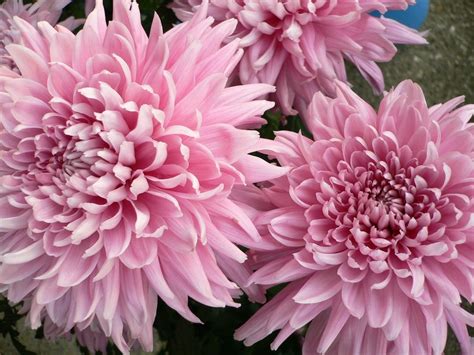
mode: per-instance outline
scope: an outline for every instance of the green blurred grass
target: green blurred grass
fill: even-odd
[[[401,46],[398,55],[391,62],[382,64],[381,67],[385,75],[386,89],[390,89],[404,79],[411,79],[421,85],[429,104],[441,103],[457,96],[466,95],[466,103],[474,103],[474,0],[431,0],[430,11],[427,21],[422,27],[422,31],[429,31],[427,38],[429,45],[423,46]],[[371,103],[377,103],[381,99],[374,95],[371,89],[355,70],[350,70],[349,78],[354,90]]]

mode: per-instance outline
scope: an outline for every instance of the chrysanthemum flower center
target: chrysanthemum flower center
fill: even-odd
[[[37,148],[35,152],[36,158],[36,165],[30,169],[30,173],[34,174],[39,173],[50,173],[64,180],[66,176],[72,175],[77,168],[86,167],[82,161],[81,163],[81,153],[74,150],[75,141],[71,140],[58,139],[53,130],[36,136],[34,140]]]
[[[287,39],[291,41],[298,41],[303,31],[302,27],[308,23],[314,21],[318,15],[318,11],[331,11],[332,6],[323,1],[274,1],[267,3],[262,3],[259,1],[247,1],[240,17],[242,23],[247,27],[252,28],[256,27],[260,32],[266,35],[276,34],[279,41],[284,41]],[[257,16],[252,16],[253,13],[263,14],[265,20],[261,21],[257,20]]]
[[[307,214],[310,224],[311,244],[316,242],[316,252],[328,247],[347,252],[348,262],[352,267],[363,269],[369,266],[376,272],[381,272],[398,263],[409,259],[416,263],[422,261],[416,248],[425,242],[429,234],[442,233],[442,228],[435,224],[441,217],[439,210],[443,203],[439,190],[430,188],[420,172],[427,167],[419,165],[418,161],[414,158],[404,163],[394,152],[390,152],[384,160],[377,160],[373,154],[368,152],[374,159],[367,163],[362,164],[356,159],[350,164],[339,162],[337,174],[331,174],[323,179],[323,192],[317,194],[317,198],[322,204],[322,213],[326,222],[319,218],[319,213],[312,211]],[[317,237],[325,229],[324,238]],[[321,229],[322,224],[327,224]],[[367,154],[361,152],[355,154]]]
[[[391,211],[396,214],[404,214],[404,197],[410,188],[409,181],[406,176],[403,168],[396,176],[392,176],[390,172],[386,171],[385,167],[380,163],[375,164],[371,162],[367,176],[366,185],[364,189],[369,198],[368,203],[369,208],[375,207],[376,208],[383,207],[387,213]]]
[[[250,29],[256,28],[259,32],[265,35],[276,35],[276,38],[280,41],[288,40],[298,42],[303,33],[303,27],[312,22],[316,22],[320,20],[335,18],[342,22],[350,22],[356,18],[347,15],[358,10],[359,5],[355,3],[347,4],[343,6],[336,1],[287,0],[283,1],[279,0],[266,1],[252,0],[244,2],[242,11],[239,12],[238,17],[243,26]]]

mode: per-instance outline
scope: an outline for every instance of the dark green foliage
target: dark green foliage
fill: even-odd
[[[25,345],[21,343],[21,342],[18,338],[20,334],[16,328],[16,324],[23,316],[18,313],[18,307],[11,307],[6,299],[0,297],[0,334],[4,337],[10,336],[11,343],[18,352],[23,355],[36,355],[36,353],[29,351]]]
[[[154,13],[158,13],[161,20],[164,31],[170,29],[174,24],[178,23],[178,21],[172,10],[168,8],[169,0],[149,0],[147,1],[138,1],[142,15],[142,23],[147,32],[151,28],[152,20],[153,22]],[[62,19],[72,16],[79,18],[84,18],[84,1],[72,1],[65,9],[63,12]],[[108,20],[112,18],[112,8],[113,0],[103,0]]]
[[[301,119],[297,116],[285,116],[281,115],[278,111],[271,110],[267,112],[263,115],[267,122],[259,131],[262,138],[273,139],[275,138],[275,132],[281,130],[287,130],[295,132],[302,132],[306,137],[311,137],[311,135],[303,124]]]
[[[165,347],[158,354],[163,355],[185,354],[187,355],[232,354],[253,355],[269,354],[282,355],[298,355],[301,351],[297,334],[292,336],[275,352],[270,352],[270,344],[273,339],[270,337],[250,347],[246,347],[240,342],[233,340],[233,332],[257,311],[259,306],[242,299],[241,308],[213,309],[193,303],[192,308],[200,319],[204,322],[204,325],[193,325],[177,315],[175,311],[163,304],[159,305],[158,314],[155,326],[160,336],[160,340],[165,343]]]
[[[145,29],[149,30],[153,19],[153,15],[155,12],[158,13],[162,23],[164,31],[169,30],[174,24],[178,23],[178,21],[174,14],[172,10],[167,6],[169,2],[168,0],[152,0],[148,1],[139,2],[141,11],[144,16],[143,22]]]

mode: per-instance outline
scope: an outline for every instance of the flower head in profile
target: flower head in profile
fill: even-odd
[[[209,13],[219,21],[237,17],[239,23],[234,36],[241,38],[241,46],[246,50],[238,70],[238,75],[242,83],[260,82],[276,85],[277,89],[275,98],[284,114],[296,114],[295,108],[302,111],[317,90],[333,97],[335,90],[335,79],[346,81],[345,59],[352,62],[377,92],[382,92],[384,85],[383,75],[376,62],[389,62],[397,52],[395,44],[421,44],[427,42],[420,34],[393,20],[385,18],[375,18],[369,14],[376,10],[383,12],[404,9],[415,1],[409,0],[348,1],[344,0],[289,0],[285,1],[275,0],[210,0]],[[176,0],[172,6],[178,18],[185,20],[189,18],[202,1],[198,0]]]
[[[0,74],[0,287],[12,302],[27,301],[31,327],[38,328],[45,319],[63,332],[76,328],[83,332],[92,325],[114,341],[124,353],[136,338],[147,351],[152,349],[152,330],[158,297],[190,321],[200,321],[186,306],[189,298],[212,307],[237,306],[232,297],[240,294],[236,283],[246,278],[246,270],[240,265],[247,257],[235,244],[246,245],[260,237],[252,222],[229,197],[233,187],[267,179],[282,169],[249,154],[265,143],[256,132],[242,129],[259,126],[263,120],[260,115],[274,104],[257,98],[272,91],[273,87],[263,84],[227,87],[228,77],[242,55],[235,40],[222,47],[222,41],[235,30],[236,20],[229,20],[211,29],[212,18],[206,18],[205,7],[191,20],[164,34],[157,16],[148,37],[142,27],[137,2],[115,1],[113,20],[107,24],[101,0],[87,19],[84,28],[76,35],[60,25],[54,28],[44,21],[35,27],[20,18],[13,19],[21,32],[22,44],[11,44],[6,47],[20,74],[3,67]]]
[[[264,239],[253,247],[251,260],[256,271],[248,281],[268,287],[282,283],[289,284],[236,332],[236,338],[252,344],[276,330],[281,330],[272,345],[275,349],[296,330],[308,325],[302,354],[443,354],[449,324],[457,337],[464,354],[473,354],[467,326],[474,326],[474,316],[461,308],[462,296],[471,303],[474,299],[474,125],[468,122],[474,111],[473,105],[457,108],[464,98],[457,98],[446,103],[428,108],[420,86],[406,80],[385,96],[377,113],[344,84],[338,83],[336,99],[328,99],[318,92],[310,105],[306,119],[315,141],[293,132],[278,132],[277,141],[282,145],[276,157],[282,166],[290,168],[287,176],[273,180],[272,185],[261,190],[251,189],[236,196],[240,202],[249,204],[248,213],[252,216]]]
[[[71,2],[71,0],[40,0],[34,3],[24,4],[22,0],[7,0],[0,5],[0,65],[5,65],[10,68],[14,68],[15,66],[13,61],[6,50],[7,45],[13,43],[20,43],[22,39],[20,25],[12,19],[17,16],[36,27],[39,22],[44,21],[48,22],[52,26],[56,25],[61,15],[63,8]],[[82,21],[76,20],[71,17],[60,23],[62,25],[72,30],[78,26]]]

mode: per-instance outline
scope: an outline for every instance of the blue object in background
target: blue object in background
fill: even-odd
[[[422,26],[426,19],[428,15],[429,9],[429,0],[417,0],[415,5],[409,6],[407,10],[387,11],[383,16],[388,18],[393,19],[405,25],[414,29],[418,29]],[[371,14],[379,18],[381,15],[377,10]]]

